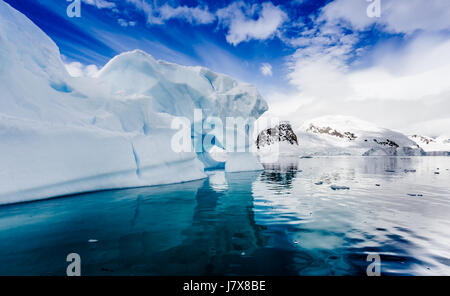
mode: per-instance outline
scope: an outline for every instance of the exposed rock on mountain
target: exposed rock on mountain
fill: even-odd
[[[310,124],[310,127],[305,131],[319,134],[325,134],[342,138],[346,138],[350,140],[354,140],[358,138],[357,137],[354,133],[348,132],[344,132],[342,133],[330,127],[317,127],[312,124]]]
[[[290,124],[282,125],[263,130],[258,136],[257,145],[260,155],[263,154],[266,156],[270,153],[297,155],[358,155],[362,156],[383,155],[391,156],[402,155],[425,155],[424,151],[417,143],[410,139],[402,133],[379,127],[375,125],[356,118],[343,116],[324,116],[300,123],[292,128]],[[270,150],[265,147],[277,142],[279,143],[278,148]]]
[[[408,137],[414,141],[425,151],[426,155],[433,156],[446,156],[450,155],[450,139],[444,136],[435,138],[425,136],[421,135],[413,135]]]
[[[366,156],[373,155],[424,155],[423,150],[413,141],[403,134],[387,129],[379,127],[373,124],[356,118],[344,116],[325,116],[310,120],[299,125],[295,130],[298,136],[301,149],[305,154],[326,155],[362,155]]]
[[[269,128],[259,133],[256,142],[257,148],[259,149],[264,146],[273,144],[277,142],[287,142],[292,145],[297,145],[298,147],[298,142],[297,137],[292,128],[291,124],[288,122],[284,122],[272,128]]]

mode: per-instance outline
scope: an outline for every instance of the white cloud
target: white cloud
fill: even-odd
[[[209,13],[208,7],[199,7],[201,6],[193,7],[183,6],[173,7],[166,4],[159,6],[150,4],[144,0],[126,0],[128,3],[133,4],[136,8],[144,13],[146,17],[147,23],[153,25],[160,25],[164,24],[167,20],[174,19],[180,19],[196,25],[208,24],[214,22],[216,18],[210,11]]]
[[[288,18],[287,14],[278,7],[269,2],[262,3],[262,5],[255,4],[251,6],[242,2],[235,2],[224,8],[218,10],[217,14],[220,24],[227,28],[228,32],[227,33],[226,40],[231,44],[236,45],[242,42],[254,39],[257,40],[264,40],[272,37],[277,31],[277,30]]]
[[[449,81],[450,73],[450,40],[434,40],[427,37],[423,37],[415,40],[404,50],[400,52],[389,53],[385,53],[383,58],[379,60],[375,66],[367,69],[348,74],[349,81],[354,90],[354,99],[361,100],[375,98],[382,100],[388,100],[392,99],[403,100],[415,100],[431,96],[438,95],[450,90],[450,85]]]
[[[207,24],[211,23],[215,21],[215,16],[209,12],[207,6],[206,8],[194,7],[180,6],[175,8],[170,6],[166,4],[162,6],[159,10],[161,20],[165,21],[174,18],[183,19],[192,24]]]
[[[116,4],[113,2],[105,0],[83,0],[84,3],[97,7],[99,9],[112,9],[116,7]]]
[[[78,62],[74,62],[66,64],[65,63],[65,67],[67,71],[71,76],[76,77],[93,77],[99,70],[97,66],[95,65],[84,65]]]
[[[359,30],[367,29],[368,26],[375,24],[382,26],[388,31],[398,33],[405,33],[410,34],[417,30],[432,31],[438,31],[450,28],[450,1],[446,0],[434,0],[430,1],[418,0],[380,0],[381,6],[381,18],[368,18],[366,11],[368,6],[371,2],[350,0],[336,0],[323,8],[322,13],[319,20],[326,21],[333,24],[339,24],[343,21],[349,23],[352,28]]]
[[[354,116],[371,121],[381,126],[397,129],[409,133],[422,133],[432,136],[446,134],[450,135],[450,125],[438,125],[449,122],[450,98],[450,86],[448,78],[450,74],[450,39],[437,35],[422,34],[411,41],[405,46],[397,50],[387,49],[381,46],[375,49],[374,55],[378,57],[373,65],[363,69],[353,70],[348,68],[345,63],[345,58],[341,60],[332,47],[328,51],[312,50],[310,55],[305,55],[302,51],[292,57],[293,63],[292,71],[289,76],[291,83],[297,87],[298,91],[288,94],[275,93],[270,95],[271,110],[276,110],[279,116],[291,113],[292,120],[298,121],[324,115],[335,114]],[[292,113],[293,108],[298,110]]]
[[[137,9],[141,11],[145,14],[147,23],[152,24],[162,24],[161,20],[154,18],[153,13],[154,10],[152,5],[147,2],[148,1],[142,0],[127,0],[125,1],[135,6],[136,8]]]
[[[261,73],[265,76],[272,76],[272,66],[268,63],[262,63],[260,69]]]
[[[330,114],[338,114],[354,116],[371,121],[381,126],[397,129],[409,133],[423,133],[433,136],[450,133],[449,117],[450,101],[450,40],[447,33],[450,28],[450,1],[381,0],[382,8],[381,18],[369,18],[365,12],[370,2],[349,0],[337,0],[325,6],[318,17],[313,19],[313,27],[306,29],[293,39],[286,38],[282,39],[298,50],[290,57],[288,78],[298,91],[286,94],[275,93],[270,96],[271,109],[276,110],[279,116],[291,113],[291,119],[295,121]],[[402,45],[374,45],[371,51],[370,59],[364,55],[369,48],[357,48],[361,32],[372,29],[371,25],[376,25],[378,29],[393,33],[406,33]],[[364,68],[354,66],[366,61]],[[294,106],[298,107],[295,112],[291,112]]]
[[[428,120],[422,122],[414,123],[406,130],[409,134],[417,134],[417,133],[433,137],[438,137],[445,136],[450,138],[450,132],[449,128],[450,124],[450,117],[446,117],[448,118],[443,118]]]
[[[130,21],[123,19],[120,18],[117,20],[119,25],[123,27],[134,27],[137,23],[134,21]]]
[[[227,30],[226,40],[231,44],[236,45],[242,42],[252,40],[265,40],[274,36],[280,27],[288,18],[287,14],[279,7],[274,5],[270,2],[250,5],[243,2],[235,2],[223,8],[217,10],[215,14],[209,10],[207,6],[199,6],[193,7],[185,6],[171,6],[167,4],[159,6],[154,2],[148,2],[144,0],[125,0],[129,3],[133,5],[146,16],[147,23],[151,25],[163,25],[167,20],[176,19],[182,20],[194,25],[200,25],[211,24],[217,21]],[[89,2],[95,0],[85,0]]]

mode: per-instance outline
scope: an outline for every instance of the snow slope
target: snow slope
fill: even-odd
[[[366,156],[375,155],[423,155],[423,150],[413,141],[401,133],[384,128],[381,128],[373,124],[353,117],[343,116],[325,116],[304,122],[296,127],[295,130],[299,139],[299,143],[305,154],[338,155],[362,155]]]
[[[450,155],[450,137],[443,136],[435,138],[419,135],[412,135],[408,137],[414,141],[425,151],[427,155]]]
[[[170,128],[175,116],[183,116],[193,120],[193,108],[203,108],[203,117],[213,115],[222,118],[228,116],[257,117],[268,108],[254,86],[241,83],[227,76],[199,67],[185,67],[160,61],[141,51],[126,52],[114,58],[93,78],[72,78],[66,71],[60,57],[59,49],[50,38],[22,14],[0,0],[0,204],[26,201],[96,190],[143,186],[188,181],[205,177],[204,165],[195,152],[174,152],[171,146],[171,138],[178,131]]]
[[[310,120],[293,124],[293,129],[298,141],[298,145],[290,145],[285,141],[279,144],[277,153],[284,154],[288,151],[291,155],[294,153],[301,156],[312,155],[357,155],[361,156],[380,155],[424,155],[424,151],[413,141],[401,133],[380,127],[368,122],[353,117],[341,116],[324,116]],[[268,148],[264,147],[259,152],[260,156],[266,157]]]

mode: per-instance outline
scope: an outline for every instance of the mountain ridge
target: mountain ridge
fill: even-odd
[[[423,143],[418,143],[417,138],[428,139],[424,142],[433,143],[437,140],[430,138],[416,136],[416,137],[408,136],[400,132],[377,126],[369,122],[353,117],[338,115],[328,115],[319,117],[293,125],[294,127],[293,131],[298,139],[298,149],[292,150],[284,144],[280,147],[280,153],[306,155],[347,155],[378,156],[382,155],[391,156],[414,156],[437,155],[447,155],[450,150],[450,141],[446,142],[449,146],[441,145],[437,151],[430,149]],[[265,142],[270,143],[280,142],[275,139],[269,139]],[[259,154],[268,154],[264,149],[259,149]]]

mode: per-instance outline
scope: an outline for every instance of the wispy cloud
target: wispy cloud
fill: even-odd
[[[117,20],[119,25],[123,27],[133,27],[138,23],[135,21],[130,21],[120,18]]]
[[[163,25],[167,21],[173,19],[178,19],[186,21],[191,24],[198,25],[207,24],[211,23],[215,21],[215,15],[208,10],[208,7],[194,6],[195,7],[183,6],[171,6],[167,4],[160,6],[153,3],[150,3],[144,0],[125,0],[129,3],[135,6],[135,8],[144,13],[146,17],[147,23],[153,25]]]
[[[265,76],[272,76],[272,66],[268,63],[262,63],[260,69],[261,73]]]
[[[208,7],[190,7],[184,6],[172,7],[166,4],[162,6],[159,10],[159,14],[160,14],[159,18],[164,21],[171,19],[182,19],[192,24],[207,24],[211,23],[215,21],[215,17],[210,11],[209,13]]]
[[[96,7],[99,9],[111,9],[116,7],[116,4],[113,2],[105,0],[81,0],[85,3]]]

